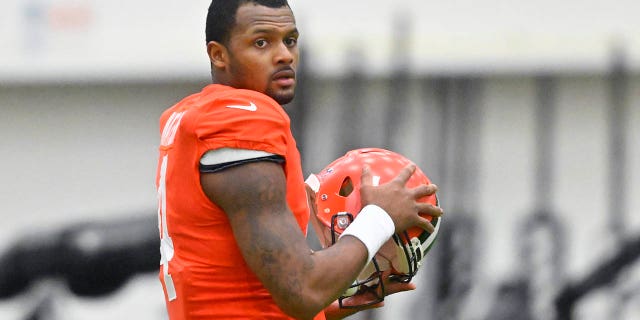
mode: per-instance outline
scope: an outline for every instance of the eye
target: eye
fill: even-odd
[[[259,48],[263,48],[267,46],[268,42],[264,39],[259,39],[254,42],[255,46]]]
[[[292,37],[285,39],[284,42],[287,47],[293,47],[297,45],[297,38],[293,37]]]

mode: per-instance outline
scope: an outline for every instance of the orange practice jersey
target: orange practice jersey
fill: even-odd
[[[299,154],[295,141],[290,131],[290,120],[280,105],[272,99],[260,93],[213,84],[206,87],[199,93],[189,96],[163,113],[160,120],[161,136],[160,154],[156,181],[158,189],[160,234],[162,258],[159,276],[164,290],[167,308],[171,320],[221,319],[289,319],[274,302],[270,294],[246,264],[237,245],[226,214],[205,195],[200,186],[199,160],[206,151],[222,148],[233,148],[259,150],[282,156],[285,160],[283,166],[287,181],[287,202],[305,235],[309,214]],[[315,319],[324,319],[322,312]]]

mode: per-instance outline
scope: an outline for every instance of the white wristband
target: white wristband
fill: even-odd
[[[368,257],[367,261],[370,261],[381,247],[385,243],[391,238],[394,233],[395,229],[394,223],[385,210],[375,205],[367,205],[362,209],[354,220],[345,230],[340,236],[340,238],[346,235],[350,235],[359,239],[366,247],[368,251]]]

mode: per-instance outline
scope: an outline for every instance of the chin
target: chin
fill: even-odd
[[[295,95],[293,89],[292,89],[283,92],[283,91],[275,93],[268,95],[271,97],[281,105],[284,105],[290,103],[293,99]]]
[[[289,103],[293,100],[294,96],[292,95],[284,97],[282,96],[276,97],[275,100],[281,105],[285,105]]]

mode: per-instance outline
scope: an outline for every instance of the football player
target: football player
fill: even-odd
[[[161,137],[157,171],[158,209],[161,249],[160,277],[170,319],[319,319],[332,318],[345,316],[335,310],[333,302],[349,287],[382,245],[394,234],[415,226],[432,232],[435,227],[422,215],[441,216],[441,208],[416,200],[435,193],[438,187],[426,184],[410,188],[405,185],[416,168],[412,165],[405,166],[389,183],[374,186],[368,168],[363,170],[360,192],[362,209],[338,241],[327,249],[312,252],[305,239],[309,215],[308,197],[303,179],[300,157],[290,130],[289,118],[281,106],[290,102],[294,96],[298,58],[298,31],[293,13],[286,0],[213,0],[209,8],[206,26],[206,40],[213,82],[201,91],[185,98],[164,112],[160,119]],[[391,292],[413,289],[411,284],[399,283]]]

